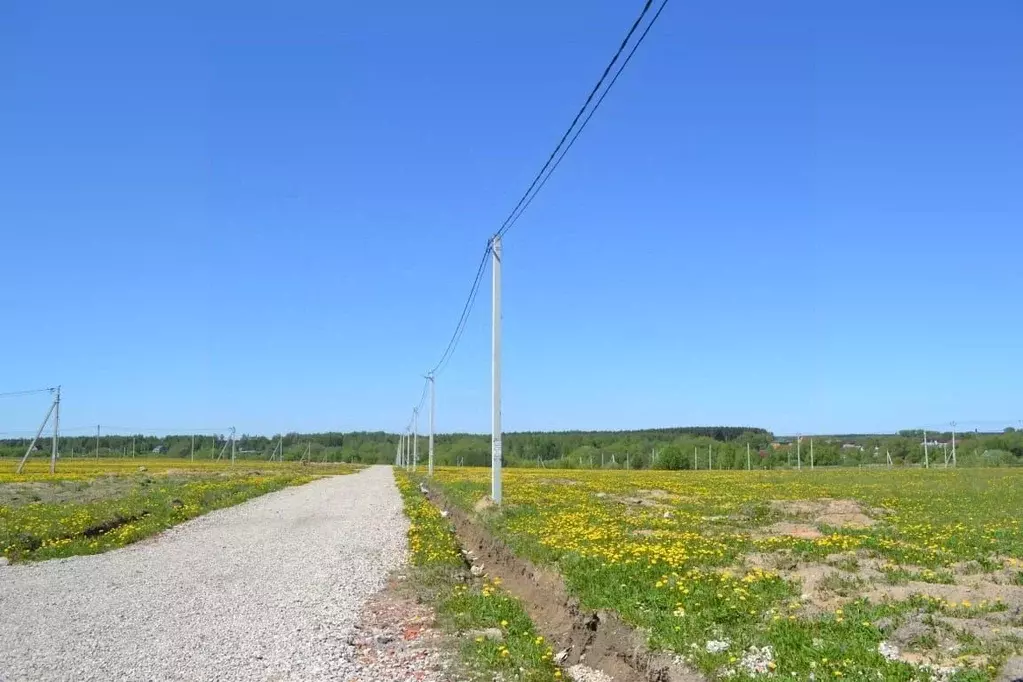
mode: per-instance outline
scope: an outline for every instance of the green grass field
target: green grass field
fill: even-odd
[[[652,648],[673,651],[709,678],[756,679],[767,674],[793,679],[991,680],[1006,659],[1023,651],[1023,471],[961,469],[803,472],[717,472],[505,470],[505,507],[480,519],[520,555],[559,570],[569,588],[588,608],[613,610],[648,633]],[[435,476],[451,501],[468,511],[489,492],[489,470],[445,468]]]

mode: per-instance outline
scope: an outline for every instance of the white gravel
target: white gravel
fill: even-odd
[[[390,467],[373,467],[358,474],[324,479],[257,498],[238,506],[213,512],[128,548],[94,556],[0,567],[0,680],[189,680],[345,680],[353,675],[351,632],[365,601],[385,584],[386,575],[405,561],[407,524]]]

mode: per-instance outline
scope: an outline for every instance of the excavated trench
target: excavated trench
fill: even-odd
[[[427,495],[431,502],[447,512],[462,548],[472,554],[476,563],[482,563],[488,576],[500,578],[504,589],[522,602],[538,631],[559,650],[569,652],[561,664],[567,667],[578,664],[603,672],[617,682],[705,682],[703,677],[678,663],[672,654],[651,651],[646,645],[646,637],[641,631],[623,622],[614,612],[589,610],[582,607],[577,599],[569,595],[562,578],[555,572],[541,568],[513,553],[504,542],[494,537],[479,523],[458,507],[448,504],[442,493],[431,489]]]

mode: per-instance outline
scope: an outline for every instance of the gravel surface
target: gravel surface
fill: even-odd
[[[454,646],[445,643],[445,636],[434,626],[435,614],[431,608],[418,602],[400,587],[404,577],[398,576],[390,587],[378,593],[366,604],[351,640],[354,647],[353,668],[346,682],[454,682],[457,678],[452,669],[451,660]]]
[[[356,673],[352,632],[362,607],[405,559],[407,523],[390,467],[372,467],[358,474],[329,478],[267,495],[228,509],[215,511],[134,546],[100,555],[0,567],[0,680],[276,680],[348,680]]]

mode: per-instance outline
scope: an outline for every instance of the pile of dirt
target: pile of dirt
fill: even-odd
[[[869,528],[876,524],[876,520],[867,515],[862,505],[854,500],[821,498],[813,500],[772,500],[770,506],[772,511],[785,516],[807,521],[817,526]]]

